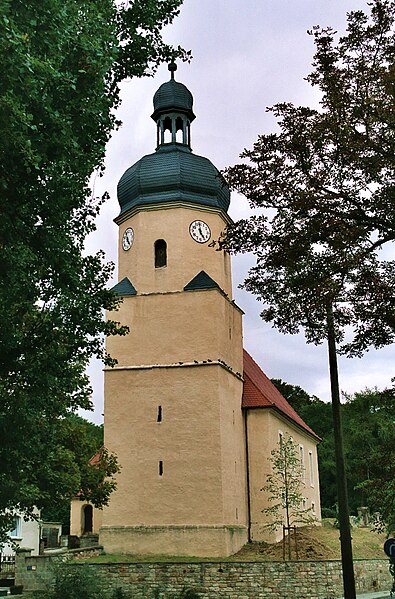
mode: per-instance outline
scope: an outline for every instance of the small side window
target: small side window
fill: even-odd
[[[10,532],[10,537],[13,538],[20,538],[21,536],[21,518],[20,516],[16,516],[14,520],[14,527]]]
[[[313,455],[312,451],[309,451],[309,464],[310,480],[310,484],[313,488],[315,483],[314,476],[314,466]]]
[[[305,466],[304,449],[303,445],[299,445],[300,462],[301,472],[301,477],[302,481],[305,481]]]
[[[155,242],[154,248],[155,252],[155,268],[159,268],[164,267],[167,265],[167,245],[165,241],[166,240],[160,239]]]

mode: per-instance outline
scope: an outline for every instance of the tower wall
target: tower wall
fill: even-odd
[[[129,327],[129,333],[125,336],[116,336],[107,338],[107,351],[117,359],[118,363],[114,369],[106,370],[105,379],[108,372],[118,371],[120,367],[147,365],[174,364],[207,360],[222,360],[236,373],[242,374],[243,368],[242,341],[242,313],[233,303],[223,296],[218,289],[201,290],[151,294],[125,298],[116,313],[111,316]]]
[[[108,373],[105,391],[111,402],[106,411],[111,415],[106,419],[106,446],[117,454],[122,468],[118,481],[118,488],[104,512],[101,540],[107,552],[166,554],[197,555],[223,555],[238,548],[246,539],[245,480],[240,474],[244,470],[242,437],[235,443],[235,430],[231,437],[227,430],[237,428],[237,434],[241,435],[240,422],[234,424],[233,413],[241,393],[241,381],[222,366],[212,365],[125,370],[120,381],[119,372]],[[159,406],[162,420],[158,422]]]
[[[120,243],[118,259],[120,281],[126,276],[131,280],[139,293],[179,291],[197,274],[203,269],[209,276],[213,278],[230,298],[232,295],[232,286],[230,257],[228,253],[216,250],[207,243],[201,244],[195,242],[189,232],[190,222],[201,219],[210,226],[212,240],[217,240],[228,222],[223,213],[216,209],[203,209],[197,206],[193,207],[180,206],[174,207],[161,204],[156,206],[145,207],[120,223],[120,238],[128,227],[132,227],[135,233],[134,243],[130,251],[125,254]],[[154,244],[157,239],[164,239],[167,244],[167,267],[154,269]]]
[[[243,358],[242,353],[242,312],[218,288],[187,291],[159,292],[126,297],[114,317],[131,328],[126,337],[110,337],[106,349],[119,360],[117,366],[105,370],[105,446],[117,454],[121,467],[117,488],[104,512],[100,540],[107,552],[221,556],[236,552],[247,540],[247,498],[244,430],[241,411]],[[209,257],[213,252],[224,268],[224,261],[219,252],[206,248]],[[137,265],[133,282],[141,265]]]

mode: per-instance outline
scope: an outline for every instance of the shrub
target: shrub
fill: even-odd
[[[181,593],[181,599],[200,599],[200,595],[193,589],[187,589]]]
[[[65,564],[56,566],[55,574],[55,583],[52,592],[48,595],[48,599],[104,599],[104,595],[100,586],[100,582],[92,571],[85,566]]]

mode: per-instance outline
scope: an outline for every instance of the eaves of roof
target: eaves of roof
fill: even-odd
[[[244,381],[242,403],[242,409],[272,408],[311,435],[316,439],[320,441],[320,437],[308,426],[287,401],[248,353],[246,350],[243,350],[243,359],[244,371],[243,373]]]

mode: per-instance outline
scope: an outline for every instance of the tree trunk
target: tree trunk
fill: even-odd
[[[355,582],[354,574],[348,502],[343,440],[340,405],[340,399],[337,358],[334,321],[332,304],[328,304],[327,309],[327,327],[328,331],[327,335],[331,389],[332,407],[334,431],[336,464],[338,506],[338,514],[340,533],[341,552],[343,575],[344,599],[356,599]]]

